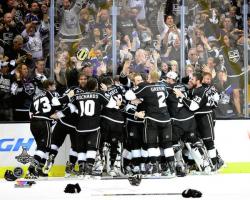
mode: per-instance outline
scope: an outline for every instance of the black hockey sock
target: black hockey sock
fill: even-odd
[[[69,158],[70,163],[74,164],[74,166],[77,161],[77,157],[72,155],[70,155]]]
[[[78,160],[78,164],[80,165],[84,163],[86,163],[86,161],[82,160]]]
[[[57,156],[58,152],[57,150],[51,149],[50,148],[49,156],[52,155],[54,155],[54,158]]]
[[[139,166],[141,162],[141,157],[135,157],[137,158],[133,158],[132,161],[132,162],[134,166]]]
[[[111,144],[110,155],[110,160],[111,166],[113,166],[116,160],[116,159],[118,152],[117,150],[118,144],[114,143]]]
[[[127,159],[128,158],[123,158],[123,162],[124,168],[129,165],[131,164],[131,160]]]
[[[44,158],[42,158],[40,164],[44,166],[46,162],[46,159]]]
[[[171,162],[175,160],[174,156],[168,156],[170,157],[166,157],[166,161],[169,162]]]
[[[213,157],[215,158],[211,158],[212,164],[215,166],[217,163],[217,157]]]
[[[39,156],[38,155],[34,155],[34,159],[37,163],[41,163],[42,162],[42,158]]]
[[[152,156],[153,157],[149,157],[149,161],[151,164],[155,164],[158,159],[158,157]]]
[[[167,161],[165,156],[161,156],[160,159],[160,163],[166,163]]]
[[[88,165],[92,165],[93,166],[95,162],[95,159],[89,158],[87,158],[86,162]]]

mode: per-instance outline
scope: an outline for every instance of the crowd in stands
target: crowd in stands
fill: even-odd
[[[243,14],[243,0],[225,0],[221,1],[215,0],[192,0],[186,1],[185,24],[185,43],[181,44],[180,15],[180,0],[119,0],[118,5],[116,45],[117,51],[117,75],[118,77],[126,60],[131,60],[130,72],[137,72],[147,75],[149,71],[159,69],[163,78],[169,70],[177,72],[180,76],[180,81],[187,84],[190,76],[194,71],[199,70],[211,73],[213,78],[213,83],[221,95],[218,107],[215,111],[216,117],[223,118],[241,117],[243,113],[244,86],[244,41],[248,44],[248,53],[250,48],[250,18],[248,14],[248,41],[244,40]],[[112,66],[112,0],[55,0],[55,52],[53,56],[49,54],[50,45],[49,36],[51,27],[49,14],[50,0],[6,0],[0,2],[0,121],[29,121],[29,109],[33,94],[40,90],[42,81],[51,78],[56,80],[58,93],[62,94],[68,88],[77,85],[77,77],[79,72],[84,72],[87,77],[106,75],[114,76]],[[185,66],[181,66],[181,45],[185,47]],[[55,66],[50,66],[50,56],[55,57]],[[185,68],[185,77],[179,73],[181,69]],[[49,76],[53,70],[54,77]]]

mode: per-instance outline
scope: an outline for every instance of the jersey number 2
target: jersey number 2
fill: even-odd
[[[164,92],[157,92],[158,101],[159,107],[159,108],[164,107],[166,107],[167,106],[165,101],[166,97]]]

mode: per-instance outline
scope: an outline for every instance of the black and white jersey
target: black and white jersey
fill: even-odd
[[[135,112],[145,111],[143,110],[145,110],[144,103],[141,103],[138,105],[133,104],[130,100],[126,105],[125,109],[126,113],[126,120],[130,122],[139,123],[143,123],[144,119],[138,118],[135,116]]]
[[[115,100],[119,99],[123,103],[120,107],[116,106],[115,108],[110,108],[106,107],[103,109],[102,116],[104,118],[117,123],[124,123],[124,109],[125,99],[124,97],[125,91],[123,87],[115,85],[112,85],[105,93],[106,95],[111,97]]]
[[[32,102],[32,99],[36,92],[37,88],[35,83],[34,80],[30,79],[24,79],[26,80],[18,81],[14,81],[11,85],[11,93],[13,96],[13,102],[15,110],[26,111],[28,111]]]
[[[215,82],[215,87],[218,91],[220,98],[219,97],[218,107],[214,110],[215,112],[216,117],[223,118],[229,118],[234,116],[235,114],[233,102],[233,90],[234,88],[230,81],[226,81],[226,82],[222,84],[218,81]]]
[[[173,93],[173,89],[179,89],[187,98],[187,88],[182,84],[176,83],[172,85],[169,84],[168,86],[172,89],[169,90],[169,96],[167,100],[168,108],[170,116],[172,120],[180,121],[184,121],[189,119],[194,118],[194,112],[190,111],[187,107],[185,107],[181,98],[177,98],[174,92]]]
[[[134,83],[132,82],[131,81],[127,76],[128,75],[126,75],[121,72],[120,76],[119,77],[119,81],[123,86],[125,89],[131,88],[135,85],[132,84]]]
[[[79,117],[78,116],[76,107],[71,103],[75,100],[75,96],[74,96],[70,98],[70,102],[68,104],[64,105],[63,104],[63,108],[62,112],[64,116],[64,117],[59,118],[59,121],[64,125],[75,129],[77,124],[78,124]],[[76,86],[72,87],[66,91],[65,90],[64,96],[67,95],[72,89],[74,92],[76,91],[78,87],[74,87]]]
[[[195,112],[195,114],[203,114],[212,112],[212,110],[216,104],[216,103],[219,99],[219,96],[217,92],[216,91],[215,87],[202,84],[202,86],[193,89],[190,94],[190,99],[185,97],[183,98],[183,102],[185,106],[187,106],[190,110]]]
[[[8,74],[6,75],[0,73],[0,102],[1,108],[11,108],[12,106],[11,96],[10,92],[11,82],[12,78],[11,75]]]
[[[145,118],[148,118],[155,121],[165,123],[163,122],[168,122],[170,119],[170,117],[166,100],[167,99],[169,95],[167,86],[161,82],[160,82],[155,83],[147,84],[149,83],[143,83],[139,84],[139,86],[133,89],[135,94],[137,98],[142,99],[145,106]]]
[[[62,104],[69,102],[69,100],[68,96],[63,96],[65,97],[60,98],[58,93],[56,92],[54,92],[42,90],[41,92],[35,95],[34,94],[32,105],[31,103],[30,111],[32,115],[33,118],[36,118],[48,120],[54,120],[50,118],[51,115],[55,113],[55,111],[60,109]]]
[[[79,122],[76,128],[76,129],[79,133],[92,132],[97,130],[100,129],[100,117],[102,109],[105,106],[109,103],[109,96],[104,94],[104,93],[93,91],[85,91],[82,89],[79,88],[75,89],[75,98],[73,102],[72,102],[76,107],[78,111]]]
[[[242,73],[242,69],[244,65],[243,57],[243,53],[240,48],[236,46],[234,47],[228,47],[222,46],[221,50],[220,48],[220,53],[223,57],[224,61],[224,65],[226,69],[228,77],[237,77],[241,75]]]

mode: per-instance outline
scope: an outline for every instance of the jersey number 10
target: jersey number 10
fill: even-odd
[[[81,118],[83,115],[89,116],[93,116],[95,112],[95,102],[92,100],[89,100],[85,101],[81,101],[79,102],[80,106],[80,110],[81,110],[80,114]]]

